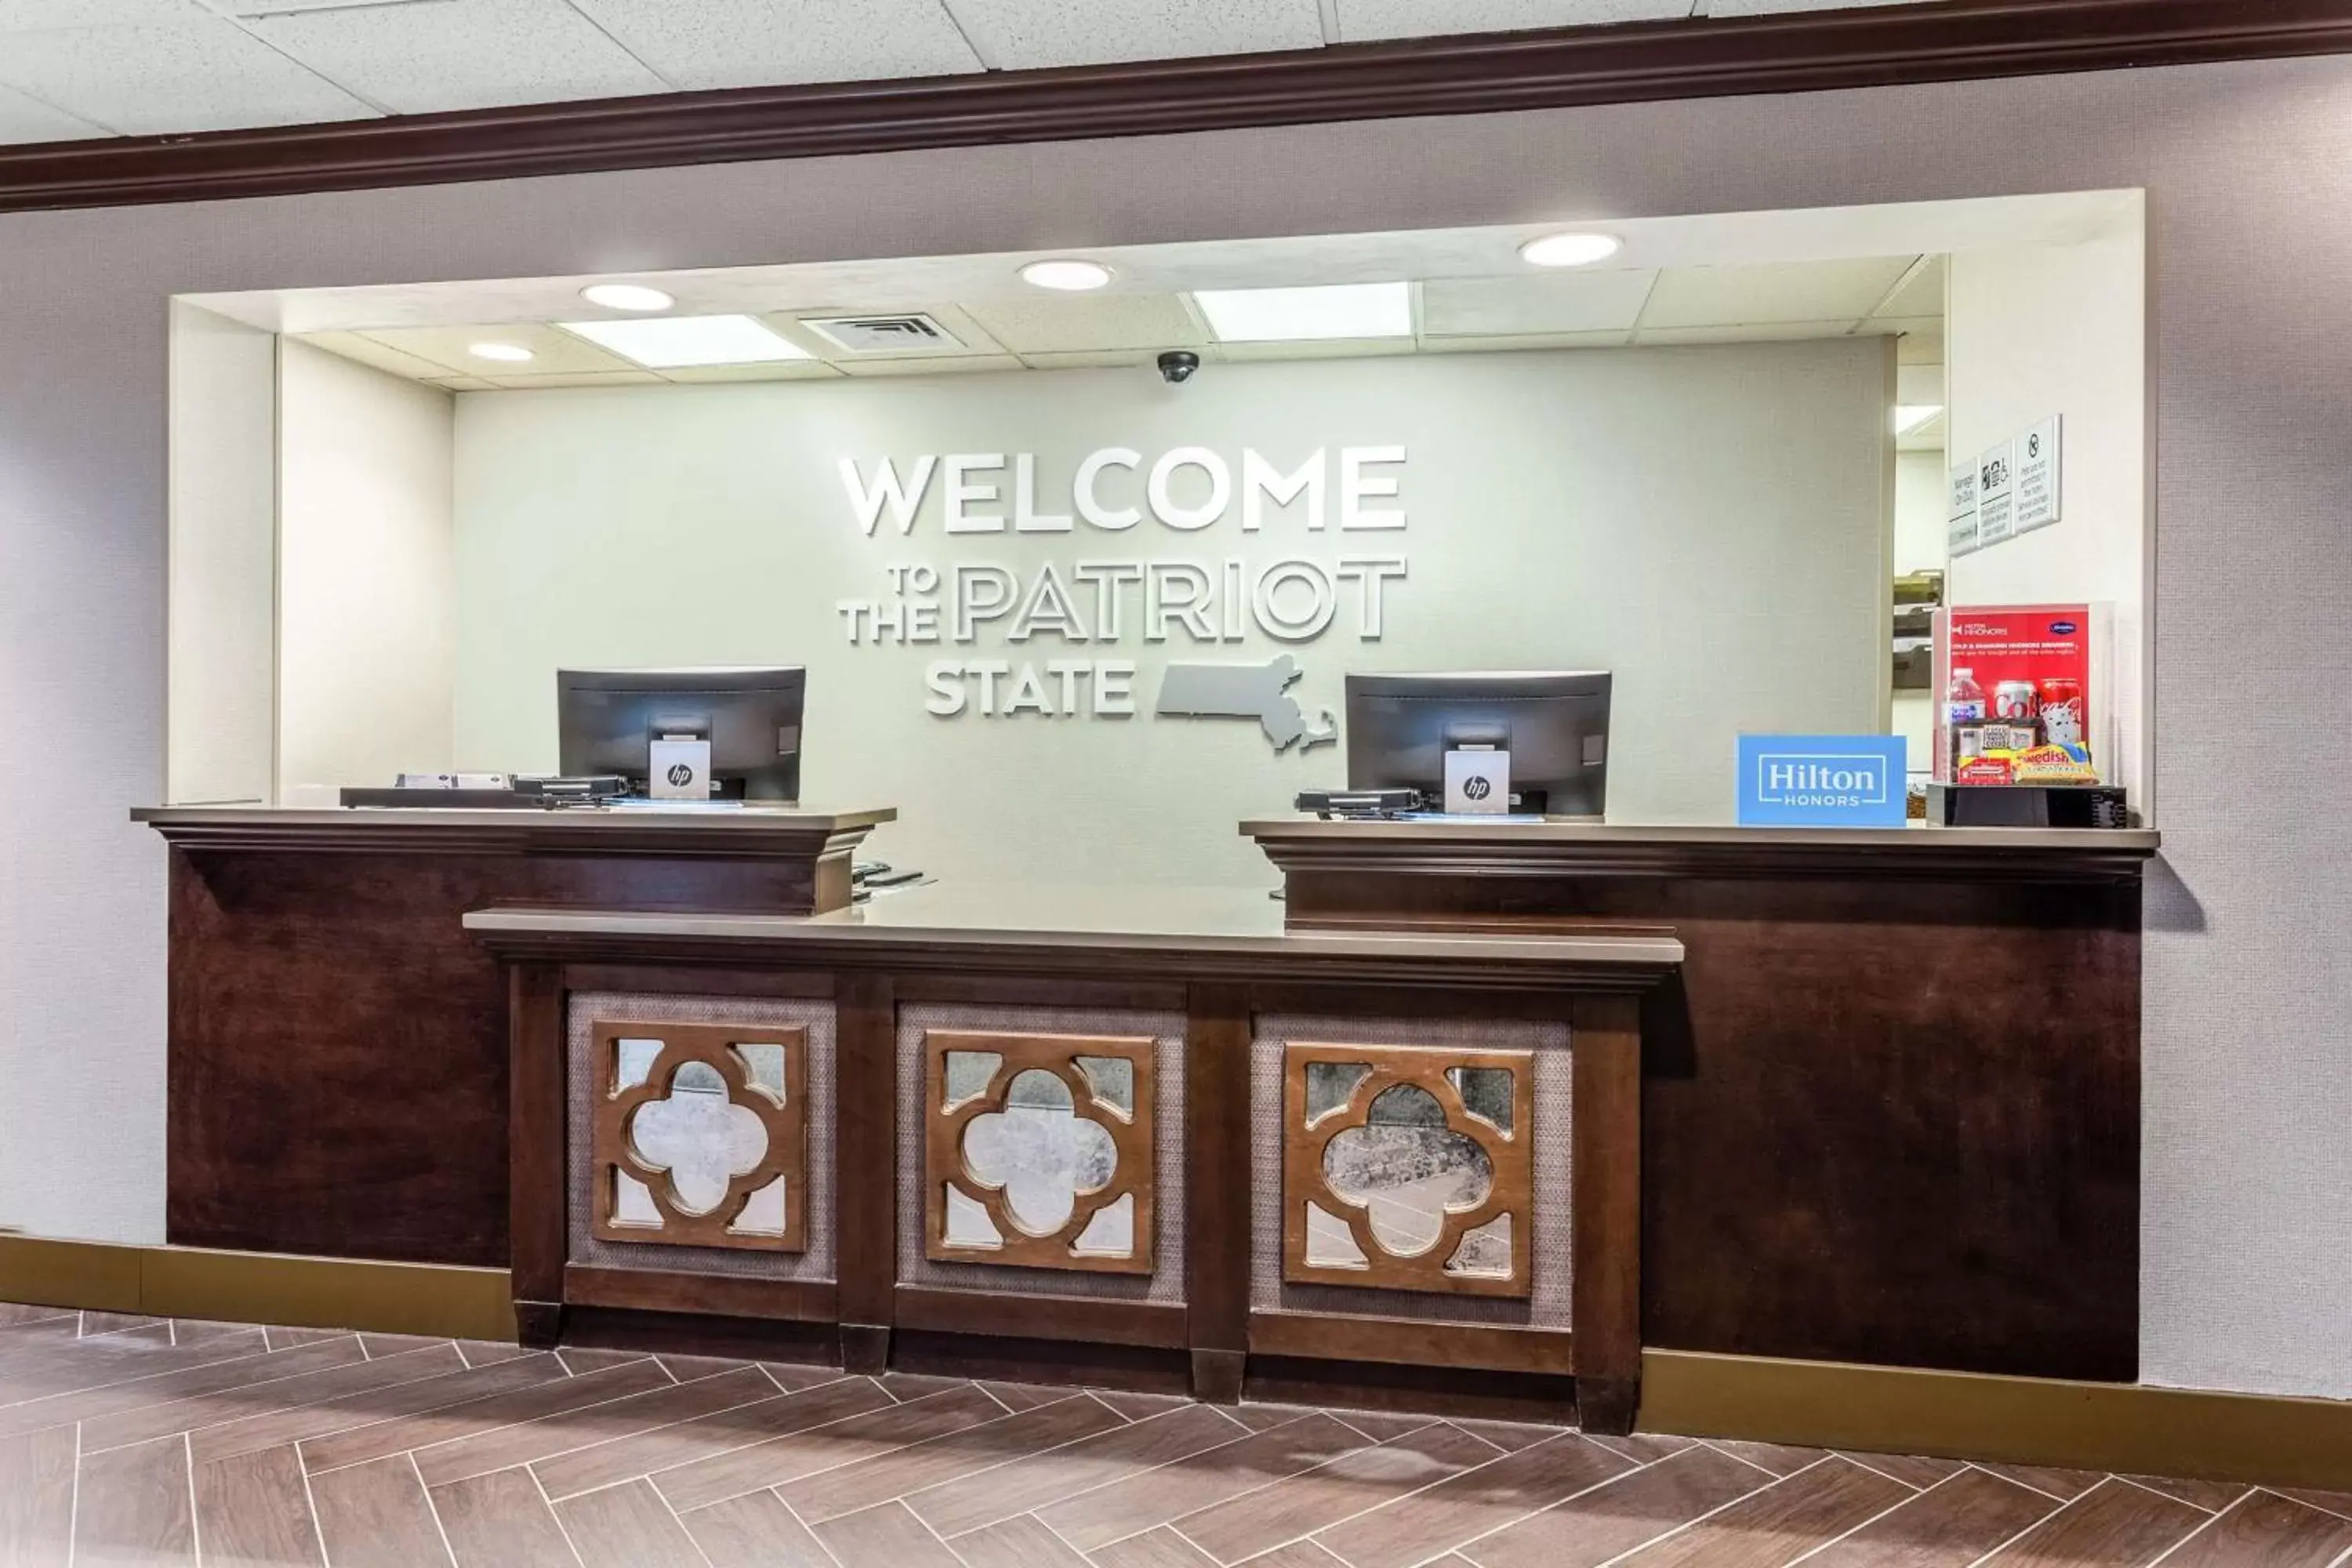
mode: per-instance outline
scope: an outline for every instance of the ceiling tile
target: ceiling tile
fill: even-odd
[[[1318,0],[946,0],[949,7],[987,66],[1015,68],[1320,47],[1324,44]]]
[[[1031,353],[1021,356],[1030,369],[1044,370],[1113,368],[1155,369],[1158,351],[1148,349],[1050,352]]]
[[[663,80],[562,0],[434,0],[428,4],[379,5],[254,18],[247,24],[268,42],[350,89],[401,114],[626,95],[664,90]]]
[[[829,80],[855,80],[970,73],[982,69],[980,61],[939,0],[572,0],[574,4],[633,53],[679,89],[695,89]]]
[[[433,379],[429,384],[450,392],[472,392],[499,390],[495,383],[478,377],[464,376],[450,376]]]
[[[869,310],[834,308],[771,312],[761,319],[788,340],[821,360],[866,359],[886,357],[881,351],[851,352],[803,323],[808,321],[912,314],[924,314],[957,341],[951,346],[896,348],[887,352],[891,358],[950,358],[1001,354],[1006,349],[979,321],[960,307],[950,305],[923,305],[915,307]]]
[[[1571,272],[1485,279],[1432,279],[1422,284],[1421,329],[1424,337],[1576,332],[1633,328],[1658,275],[1649,270]]]
[[[1656,328],[1645,325],[1635,334],[1635,343],[1642,345],[1673,345],[1807,341],[1848,337],[1852,321],[1842,320],[1822,321],[1780,322],[1721,326]]]
[[[984,355],[965,357],[923,357],[870,360],[840,363],[835,368],[847,374],[859,377],[1023,370],[1022,361],[1010,355]]]
[[[736,365],[668,368],[661,373],[663,378],[672,383],[689,384],[837,379],[842,373],[817,360],[768,362]]]
[[[1643,326],[1663,328],[1858,320],[1870,312],[1914,260],[1910,256],[1757,265],[1669,268],[1661,274],[1642,318]]]
[[[377,329],[364,334],[377,342],[448,367],[452,372],[483,377],[631,371],[642,368],[621,357],[551,326],[538,323],[457,327]],[[530,350],[534,357],[523,365],[478,359],[469,353],[471,345],[487,342],[509,343]]]
[[[1427,0],[1336,0],[1340,42],[1426,36],[1467,34],[1690,16],[1694,0],[1455,0],[1452,5],[1433,5]]]
[[[0,86],[0,144],[81,140],[110,134],[107,129],[63,112],[4,86]]]
[[[970,303],[962,308],[1006,349],[1016,353],[1152,349],[1202,345],[1209,337],[1175,295],[1124,295],[1049,296]]]
[[[1875,315],[1885,318],[1940,318],[1946,313],[1945,276],[1945,258],[1937,256],[1924,258],[1922,263],[1879,307]]]
[[[190,10],[188,0],[0,0],[0,34],[39,29],[119,25],[170,25],[188,20]]]
[[[1616,347],[1628,345],[1633,334],[1627,329],[1572,332],[1436,337],[1424,339],[1421,348],[1426,353],[1517,352],[1526,350]]]
[[[488,378],[499,388],[509,390],[538,390],[595,386],[666,384],[664,377],[650,371],[625,371],[524,375],[501,374]]]
[[[297,341],[382,371],[411,379],[430,380],[446,377],[458,368],[404,351],[358,332],[327,331],[295,335]]]
[[[74,114],[131,135],[141,135],[374,118],[376,110],[225,19],[206,16],[191,5],[182,8],[186,20],[165,25],[80,26],[11,35],[0,54],[0,84],[16,87]]]
[[[1386,357],[1415,353],[1416,344],[1412,338],[1374,338],[1232,342],[1217,344],[1218,357],[1228,362],[1278,361],[1336,358]]]

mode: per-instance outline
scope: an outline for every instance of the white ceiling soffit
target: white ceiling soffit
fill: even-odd
[[[1272,237],[1143,247],[1079,247],[1114,270],[1112,284],[1088,302],[1213,289],[1379,281],[1528,278],[1516,249],[1523,241],[1565,226],[1602,226],[1626,242],[1611,263],[1578,273],[1573,288],[1613,288],[1584,279],[1714,266],[1870,260],[1965,250],[2069,244],[2133,229],[2140,220],[2140,193],[2124,191],[1778,212],[1577,222],[1358,235]],[[1016,278],[1020,266],[1059,251],[827,262],[626,275],[675,294],[679,314],[786,312],[802,315],[926,309],[945,301],[984,310],[1002,300],[1032,304],[1042,297]],[[607,274],[189,296],[191,302],[261,329],[296,332],[579,319],[601,313],[583,305],[578,290]],[[1821,318],[1872,314],[1876,296],[1847,312],[1843,300]]]
[[[0,142],[212,131],[681,89],[957,75],[978,71],[1315,48],[1340,43],[1532,28],[1819,9],[1849,0],[0,0]]]

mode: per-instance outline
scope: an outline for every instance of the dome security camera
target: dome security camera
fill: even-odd
[[[1162,378],[1171,384],[1181,384],[1189,380],[1201,366],[1201,359],[1197,353],[1190,351],[1167,351],[1158,356],[1157,364]]]

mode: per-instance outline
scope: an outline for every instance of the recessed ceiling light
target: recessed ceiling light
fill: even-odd
[[[676,302],[673,296],[660,289],[643,285],[624,283],[601,283],[583,288],[581,294],[588,302],[609,309],[637,312],[656,312],[669,310]]]
[[[707,316],[562,322],[562,328],[648,368],[677,368],[806,360],[815,357],[748,314]]]
[[[1907,434],[1927,425],[1946,412],[1943,405],[1897,405],[1895,410],[1895,432],[1898,435]]]
[[[1255,342],[1409,337],[1413,331],[1410,283],[1394,283],[1195,291],[1193,296],[1220,342]]]
[[[1028,263],[1019,269],[1020,279],[1034,287],[1059,291],[1087,291],[1105,287],[1111,279],[1111,269],[1096,262],[1079,259],[1050,259]]]
[[[535,357],[532,351],[520,345],[499,342],[484,342],[471,344],[467,352],[473,358],[501,363],[523,363],[532,361]]]
[[[1615,255],[1622,249],[1622,241],[1611,235],[1591,232],[1562,232],[1538,237],[1520,247],[1519,256],[1530,265],[1546,268],[1569,268],[1593,264]]]

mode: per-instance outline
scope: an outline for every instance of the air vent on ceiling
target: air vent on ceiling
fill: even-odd
[[[802,320],[799,324],[846,353],[864,354],[962,350],[966,345],[929,315],[920,313],[894,314]]]

